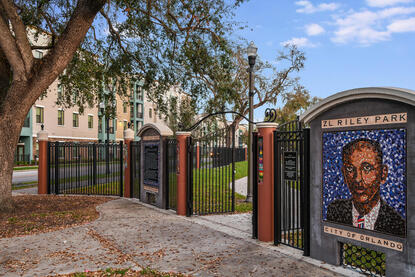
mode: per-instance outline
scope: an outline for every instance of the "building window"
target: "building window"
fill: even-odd
[[[127,102],[124,102],[123,105],[123,113],[127,113]]]
[[[149,108],[149,118],[152,118],[152,110],[153,109]]]
[[[57,96],[58,100],[61,98],[62,98],[62,85],[60,84],[58,84],[57,92]]]
[[[128,123],[125,119],[123,123],[123,125],[124,123],[123,128],[125,131],[128,127]]]
[[[33,54],[34,58],[39,59],[41,59],[43,56],[43,52],[42,52],[38,50],[34,50]]]
[[[88,115],[88,128],[91,129],[93,128],[93,115]]]
[[[62,110],[58,110],[58,125],[62,125],[60,126],[64,125],[64,111]]]
[[[79,127],[79,114],[77,113],[73,113],[73,127]]]
[[[36,123],[44,123],[44,108],[42,107],[36,107]]]

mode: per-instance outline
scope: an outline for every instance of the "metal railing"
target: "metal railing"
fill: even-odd
[[[358,246],[352,244],[342,243],[341,248],[341,257],[342,261],[341,264],[345,267],[349,267],[366,275],[375,276],[386,276],[386,256],[384,253]]]
[[[74,194],[97,195],[113,195],[122,196],[124,181],[123,175],[124,165],[124,146],[122,142],[118,144],[96,143],[76,143],[48,142],[48,193],[59,194]]]

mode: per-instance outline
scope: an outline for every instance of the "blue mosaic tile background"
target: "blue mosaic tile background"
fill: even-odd
[[[384,130],[366,130],[335,132],[323,132],[323,220],[326,220],[327,210],[328,205],[334,200],[351,198],[351,194],[345,183],[341,172],[342,162],[342,149],[348,143],[356,139],[365,138],[377,141],[381,146],[383,154],[383,163],[388,166],[388,176],[386,182],[381,187],[381,198],[397,211],[405,220],[406,212],[405,208],[406,200],[406,129],[386,129]]]

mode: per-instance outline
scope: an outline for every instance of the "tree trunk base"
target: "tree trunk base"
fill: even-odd
[[[13,211],[16,207],[14,201],[11,199],[5,199],[0,202],[0,212],[9,212]]]

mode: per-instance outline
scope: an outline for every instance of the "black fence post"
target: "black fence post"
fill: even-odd
[[[59,172],[59,144],[58,140],[55,144],[55,194],[59,194],[59,177],[60,179]]]
[[[231,155],[232,169],[232,212],[236,211],[235,210],[235,127],[236,126],[232,125],[231,129],[232,135],[232,151]]]
[[[97,147],[96,149],[97,145],[95,142],[93,145],[93,184],[92,184],[93,186],[97,185]]]
[[[193,149],[192,138],[188,136],[187,141],[187,157],[186,161],[187,173],[187,183],[186,181],[187,186],[187,190],[186,194],[187,198],[186,212],[186,216],[189,217],[193,214]]]
[[[301,187],[301,189],[303,192],[303,197],[304,197],[302,202],[304,206],[301,210],[303,211],[302,215],[304,224],[304,240],[303,244],[304,250],[303,256],[310,256],[310,129],[306,127],[303,131],[304,138],[303,136],[304,145],[303,164],[304,165],[303,169],[304,179],[303,177],[304,182]]]
[[[47,147],[47,194],[50,194],[51,192],[51,172],[50,168],[51,158],[50,156],[51,154],[50,152],[51,144],[48,140]]]
[[[274,130],[273,134],[274,142],[274,245],[277,245],[281,243],[281,158],[280,147],[278,139],[278,132]]]
[[[168,171],[169,164],[168,153],[169,155],[168,149],[169,143],[168,145],[168,140],[167,138],[163,140],[163,175],[164,177],[163,182],[165,198],[164,197],[165,205],[165,209],[168,210],[169,208],[169,169]]]
[[[252,221],[252,238],[257,240],[258,236],[258,134],[257,132],[253,132],[252,149],[252,162],[253,160],[252,181],[253,194],[252,203],[253,208]]]
[[[120,164],[119,170],[120,168],[120,175],[119,173],[120,178],[119,181],[120,183],[119,194],[120,192],[119,196],[122,197],[123,197],[123,190],[124,180],[123,176],[124,164],[124,155],[123,141],[120,141],[119,146],[120,155],[119,153],[120,160],[119,164]]]

